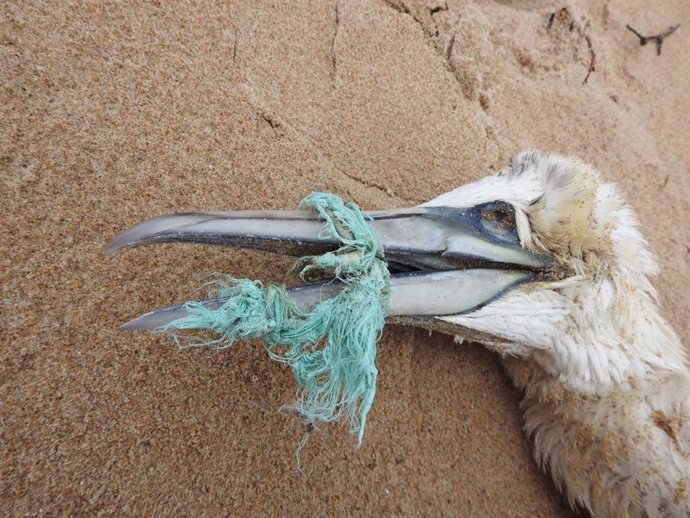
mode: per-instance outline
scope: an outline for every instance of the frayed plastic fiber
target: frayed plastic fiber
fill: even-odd
[[[337,238],[342,245],[338,250],[318,256],[307,256],[298,260],[295,266],[303,280],[329,278],[341,281],[343,286],[336,295],[319,303],[309,311],[301,310],[289,296],[285,288],[273,285],[263,286],[260,282],[232,278],[224,282],[217,282],[212,297],[231,297],[222,307],[212,310],[192,301],[184,305],[187,315],[167,325],[162,331],[170,333],[179,345],[224,348],[239,340],[260,338],[273,360],[289,365],[298,384],[296,408],[312,426],[348,417],[352,432],[362,443],[368,413],[374,400],[378,372],[376,366],[377,343],[384,325],[390,294],[390,275],[378,240],[368,224],[365,215],[356,204],[343,202],[339,197],[328,193],[313,193],[301,202],[301,206],[316,210],[325,221],[325,231]],[[185,342],[175,331],[192,329],[212,331],[220,336],[210,341]]]

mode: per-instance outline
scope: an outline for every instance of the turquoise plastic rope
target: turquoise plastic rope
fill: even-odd
[[[334,297],[322,301],[310,311],[303,311],[289,297],[284,287],[270,285],[265,287],[258,281],[234,279],[218,283],[211,295],[215,297],[232,296],[221,308],[213,310],[195,302],[185,303],[186,316],[171,323],[161,330],[171,333],[178,344],[182,343],[175,331],[194,329],[209,330],[221,335],[218,339],[194,344],[220,348],[228,347],[237,340],[257,338],[264,343],[271,359],[290,365],[298,386],[296,408],[311,425],[338,420],[346,416],[350,419],[352,433],[362,442],[368,413],[374,400],[378,372],[375,364],[377,347],[389,303],[390,277],[381,246],[366,220],[366,216],[356,204],[343,202],[339,197],[326,193],[313,193],[301,202],[301,206],[316,210],[325,221],[325,231],[336,237],[342,245],[337,251],[299,259],[296,265],[302,278],[313,277],[339,279],[344,286]]]

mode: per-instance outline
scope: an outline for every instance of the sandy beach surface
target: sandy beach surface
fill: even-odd
[[[516,151],[530,147],[577,155],[597,166],[626,193],[664,270],[656,282],[663,310],[687,345],[690,337],[690,200],[690,10],[687,1],[596,0],[478,0],[196,1],[174,5],[162,0],[131,2],[5,2],[0,5],[0,207],[2,211],[0,370],[0,515],[379,516],[572,516],[549,478],[534,462],[518,408],[520,396],[504,375],[497,357],[475,344],[456,345],[450,337],[389,325],[380,341],[378,392],[361,448],[342,425],[324,426],[303,448],[299,473],[295,451],[307,428],[297,416],[279,409],[293,401],[295,384],[288,369],[270,361],[257,343],[242,343],[227,351],[177,350],[164,336],[119,332],[118,325],[152,308],[203,296],[200,286],[218,272],[282,283],[292,263],[289,258],[229,249],[163,245],[103,257],[103,245],[126,227],[148,217],[175,211],[292,208],[312,190],[332,191],[369,209],[412,206],[503,166]],[[658,56],[653,43],[642,47],[625,25],[653,34],[681,22]]]

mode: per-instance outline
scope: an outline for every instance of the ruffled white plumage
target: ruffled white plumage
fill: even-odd
[[[510,167],[500,173],[447,193],[425,205],[468,206],[495,199],[509,202],[516,209],[516,224],[523,247],[553,256],[574,274],[561,282],[532,284],[513,291],[474,312],[442,319],[462,327],[501,339],[486,345],[502,354],[509,375],[526,394],[522,405],[527,433],[534,439],[536,459],[549,470],[572,504],[579,504],[597,517],[690,516],[690,372],[686,351],[677,335],[660,314],[651,278],[659,272],[657,262],[640,232],[636,217],[613,184],[603,183],[598,172],[578,159],[526,151],[514,158]]]

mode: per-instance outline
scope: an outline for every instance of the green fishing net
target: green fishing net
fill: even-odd
[[[298,384],[296,408],[312,426],[348,417],[352,431],[361,443],[364,435],[366,419],[375,395],[377,374],[376,363],[377,343],[384,324],[390,293],[390,277],[381,246],[367,222],[367,217],[356,204],[343,202],[339,197],[326,193],[313,193],[301,202],[301,206],[317,211],[324,220],[324,231],[337,238],[341,245],[336,251],[298,259],[296,267],[303,279],[326,278],[342,283],[342,288],[331,298],[325,299],[309,310],[301,309],[289,296],[285,288],[273,285],[264,286],[258,281],[234,279],[218,283],[211,296],[230,298],[219,309],[210,309],[198,302],[190,302],[184,305],[187,315],[167,325],[162,331],[170,332],[179,343],[178,330],[209,330],[220,336],[216,339],[198,344],[213,347],[227,347],[237,340],[260,338],[273,360],[289,365]]]

